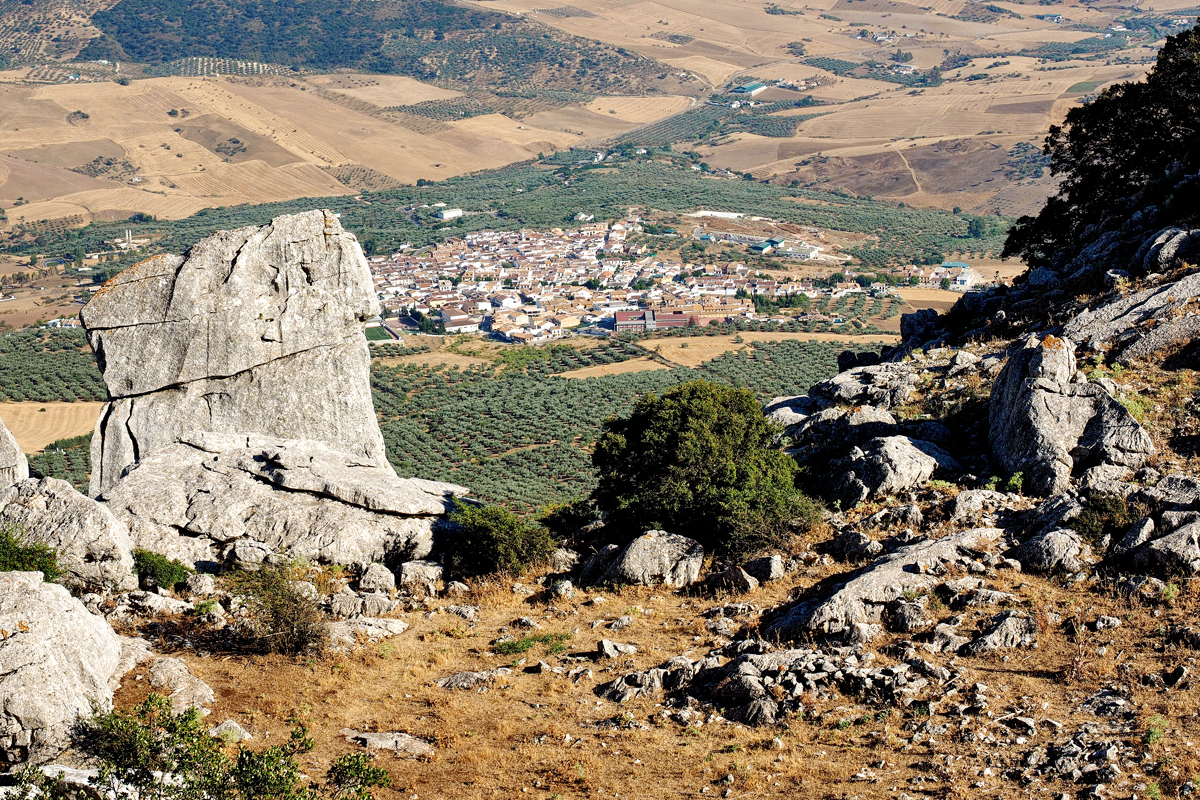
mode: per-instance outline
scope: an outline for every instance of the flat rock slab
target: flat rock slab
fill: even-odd
[[[362,732],[351,729],[343,729],[339,732],[350,742],[361,745],[369,749],[394,751],[398,756],[413,758],[432,756],[436,750],[430,742],[403,732]]]
[[[350,651],[364,642],[373,644],[394,636],[402,634],[409,629],[408,623],[398,619],[363,617],[358,617],[348,620],[328,623],[330,648],[340,651]]]

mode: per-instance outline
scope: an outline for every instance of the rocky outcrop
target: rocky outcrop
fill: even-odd
[[[946,564],[977,561],[983,549],[1001,539],[1004,531],[994,528],[979,528],[954,533],[937,540],[924,540],[900,548],[875,560],[871,565],[848,574],[842,580],[821,589],[782,612],[765,627],[765,635],[784,641],[796,641],[816,634],[848,636],[856,625],[868,625],[880,623],[889,603],[928,592],[945,581]]]
[[[906,363],[896,362],[856,368],[816,384],[810,389],[809,396],[826,403],[852,406],[869,405],[886,410],[906,403],[912,395],[918,382],[915,368]]]
[[[951,455],[936,445],[902,436],[891,436],[869,440],[862,448],[853,448],[845,459],[830,465],[841,475],[834,489],[834,496],[841,501],[841,508],[850,508],[869,498],[886,494],[896,494],[924,484],[938,472],[945,474],[961,471],[961,467]]]
[[[128,529],[133,545],[194,565],[252,568],[275,555],[346,564],[418,560],[431,553],[434,526],[466,488],[428,481],[399,479],[388,461],[372,402],[363,322],[380,311],[368,268],[358,244],[330,212],[315,211],[276,218],[267,226],[218,233],[194,245],[185,256],[157,256],[124,271],[104,286],[80,314],[112,398],[103,409],[92,442],[92,491]]]
[[[1155,449],[1151,439],[1133,417],[1102,385],[1091,383],[1077,370],[1072,341],[1049,336],[1042,340],[1030,336],[1023,348],[1013,353],[997,379],[991,395],[989,415],[991,448],[996,465],[1007,473],[1022,473],[1029,491],[1044,496],[1067,490],[1072,476],[1097,465],[1115,465],[1137,469]]]
[[[82,495],[67,482],[52,478],[25,480],[0,493],[0,527],[13,526],[18,538],[26,544],[41,543],[55,550],[62,582],[71,589],[82,592],[131,590],[138,587],[133,571],[132,545],[128,530],[106,507]]]
[[[652,530],[635,539],[619,552],[603,551],[594,558],[603,558],[608,564],[598,579],[584,580],[582,584],[601,583],[680,587],[694,583],[698,578],[704,560],[705,550],[696,540],[676,534]],[[599,569],[589,564],[583,573],[597,573]]]
[[[175,443],[182,434],[197,431],[315,440],[389,470],[371,399],[368,350],[361,323],[380,311],[362,248],[329,211],[313,211],[274,219],[269,225],[216,233],[193,246],[185,256],[157,255],[120,273],[99,290],[80,315],[112,398],[102,411],[92,443],[92,496],[114,487],[124,469]]]
[[[319,442],[216,434],[186,435],[136,464],[118,484],[105,492],[100,499],[128,526],[135,545],[195,565],[204,563],[249,568],[276,554],[328,563],[399,562],[423,558],[432,550],[434,526],[464,487],[399,479],[389,467],[377,466],[369,459],[339,452]]]
[[[42,573],[0,572],[0,629],[6,633],[0,639],[0,766],[27,761],[42,763],[52,758],[67,744],[70,726],[80,717],[89,716],[95,707],[104,710],[112,705],[111,683],[121,661],[121,640],[101,617],[92,615],[80,601],[72,597],[63,586],[43,582]]]
[[[27,460],[15,438],[0,418],[0,491],[29,477],[29,472]]]
[[[1135,360],[1148,358],[1167,348],[1188,342],[1200,335],[1200,273],[1194,273],[1176,281],[1151,288],[1081,313],[1064,326],[1062,334],[1092,351],[1107,353],[1108,359],[1127,366]]]

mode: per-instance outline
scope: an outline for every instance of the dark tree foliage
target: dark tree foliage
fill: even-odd
[[[792,459],[771,445],[776,431],[764,416],[758,400],[750,390],[703,381],[690,381],[660,395],[648,394],[636,403],[629,418],[607,420],[592,457],[599,481],[592,497],[598,508],[609,513],[608,522],[632,531],[658,527],[695,538],[712,553],[740,555],[783,543],[797,519],[813,519],[815,509],[795,487],[797,467]]]
[[[1200,29],[1193,28],[1168,38],[1145,82],[1128,82],[1109,87],[1090,103],[1070,110],[1062,126],[1053,126],[1044,146],[1054,175],[1063,177],[1060,189],[1036,217],[1022,217],[1011,230],[1002,255],[1022,257],[1031,267],[1056,267],[1086,242],[1092,225],[1112,230],[1139,210],[1157,206],[1156,226],[1194,222],[1200,219],[1200,204],[1195,201],[1194,190],[1176,192],[1181,176],[1195,172],[1200,163]]]
[[[466,577],[500,571],[519,573],[533,565],[546,560],[555,546],[547,529],[538,523],[525,521],[513,513],[499,506],[463,506],[449,518],[456,528],[452,535],[452,543],[443,559],[451,574],[457,577]]]

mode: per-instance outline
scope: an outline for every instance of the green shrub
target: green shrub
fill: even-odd
[[[540,524],[526,521],[504,508],[497,506],[467,506],[457,511],[449,518],[457,527],[453,544],[444,561],[451,574],[459,576],[471,576],[500,571],[520,572],[546,559],[554,549],[554,543],[547,529]]]
[[[537,634],[523,637],[519,639],[501,642],[496,645],[496,651],[502,655],[517,655],[524,654],[536,644],[545,644],[547,654],[559,654],[565,651],[565,642],[570,639],[570,634]]]
[[[305,578],[304,565],[293,562],[281,565],[264,565],[256,571],[239,573],[231,577],[231,589],[241,596],[247,615],[249,636],[265,651],[294,655],[323,653],[327,641],[327,631],[324,614],[320,609],[318,596],[304,592],[297,583]]]
[[[748,390],[704,381],[690,381],[660,395],[648,394],[637,401],[629,418],[607,420],[592,459],[600,478],[592,497],[598,507],[609,514],[609,524],[632,531],[661,528],[697,539],[707,550],[723,556],[741,557],[769,547],[784,547],[795,529],[807,529],[819,518],[820,506],[796,488],[797,468],[794,461],[771,444],[777,430],[768,423],[754,394]]]
[[[38,571],[42,573],[45,581],[53,581],[58,578],[57,554],[54,550],[42,543],[35,543],[31,545],[22,545],[17,537],[21,530],[17,525],[9,525],[0,529],[0,572],[17,571]]]
[[[391,786],[387,770],[372,766],[369,754],[350,753],[337,758],[326,772],[324,785],[318,785],[302,773],[296,757],[313,751],[314,744],[305,726],[294,721],[292,733],[285,743],[255,752],[239,744],[233,754],[223,740],[209,735],[199,709],[191,708],[179,715],[172,715],[169,699],[153,694],[129,713],[112,711],[82,722],[74,732],[76,747],[98,767],[98,775],[88,781],[100,796],[152,800],[191,800],[205,798],[225,800],[316,800],[322,796],[335,800],[371,800],[371,788]],[[18,773],[17,798],[40,796],[55,800],[75,796],[69,788],[31,766]]]
[[[134,571],[140,581],[150,580],[157,586],[170,589],[186,580],[193,571],[178,561],[147,550],[138,548],[133,550],[134,564]]]
[[[1067,524],[1089,542],[1096,543],[1106,535],[1117,536],[1144,515],[1145,509],[1136,504],[1130,504],[1118,495],[1103,493],[1091,496],[1087,499],[1084,510],[1074,519]]]

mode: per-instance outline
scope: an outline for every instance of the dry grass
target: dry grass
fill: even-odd
[[[630,373],[670,368],[666,365],[648,358],[636,358],[611,364],[602,364],[559,373],[557,377],[573,379]]]
[[[102,402],[5,402],[0,404],[0,418],[16,439],[23,452],[30,453],[41,451],[49,444],[60,439],[69,438],[92,432],[98,419]]]
[[[953,733],[913,744],[911,715],[898,708],[885,715],[847,699],[809,705],[824,714],[821,722],[793,720],[785,726],[757,729],[719,723],[687,728],[659,719],[659,696],[619,706],[595,698],[592,688],[631,669],[654,666],[679,653],[699,658],[715,644],[697,616],[711,601],[644,587],[604,593],[606,604],[531,598],[509,592],[509,581],[476,582],[468,602],[480,604],[480,618],[472,624],[448,614],[404,613],[412,628],[402,636],[345,657],[301,663],[274,656],[181,656],[218,692],[212,720],[237,719],[264,745],[282,741],[293,715],[312,724],[317,747],[306,767],[319,770],[350,747],[338,733],[341,728],[406,732],[434,741],[438,752],[427,760],[399,761],[383,754],[379,763],[390,770],[396,787],[380,798],[627,797],[667,798],[733,789],[732,796],[891,797],[909,781],[954,756],[953,768],[942,773],[936,796],[975,796],[970,787],[982,780],[988,798],[1026,797],[1018,784],[980,775],[988,763],[996,775],[1017,764],[1031,746],[1045,746],[1053,736],[1049,724],[1026,746],[1016,746],[1011,731],[987,717],[948,720],[953,728],[998,736],[1001,744],[972,744]],[[1157,631],[1173,623],[1189,623],[1199,608],[1195,586],[1187,586],[1173,605],[1144,605],[1085,586],[1067,587],[1035,577],[1004,573],[988,584],[1001,591],[1015,591],[1044,618],[1039,650],[958,659],[964,686],[985,682],[996,718],[1016,710],[1065,723],[1065,734],[1091,719],[1073,712],[1081,700],[1101,686],[1153,670],[1171,670],[1186,654],[1161,649]],[[1134,688],[1138,723],[1128,738],[1138,743],[1154,715],[1168,720],[1163,740],[1144,749],[1167,758],[1182,777],[1200,767],[1190,742],[1200,735],[1195,690],[1166,694]],[[564,657],[549,656],[536,644],[523,659],[496,655],[488,643],[523,615],[535,619],[545,632],[571,635]],[[742,598],[766,608],[845,567],[815,567]],[[431,682],[457,671],[501,667],[515,667],[484,692],[442,690]],[[592,651],[602,636],[637,645],[639,652],[622,663],[571,661],[572,654]],[[1121,617],[1125,625],[1109,631],[1068,636],[1049,614],[1089,621],[1101,613]],[[591,666],[594,676],[577,684],[561,675],[524,673],[523,668],[540,660],[555,664]],[[145,693],[145,681],[129,678],[116,703],[126,708]],[[594,723],[623,716],[638,727],[610,730]],[[609,632],[606,624],[628,613],[635,622],[622,632]],[[964,628],[970,630],[995,609],[969,610]],[[872,770],[882,780],[862,782],[853,778],[864,766],[882,763]],[[882,653],[896,636],[874,642],[869,649]],[[947,656],[926,656],[942,664]]]

